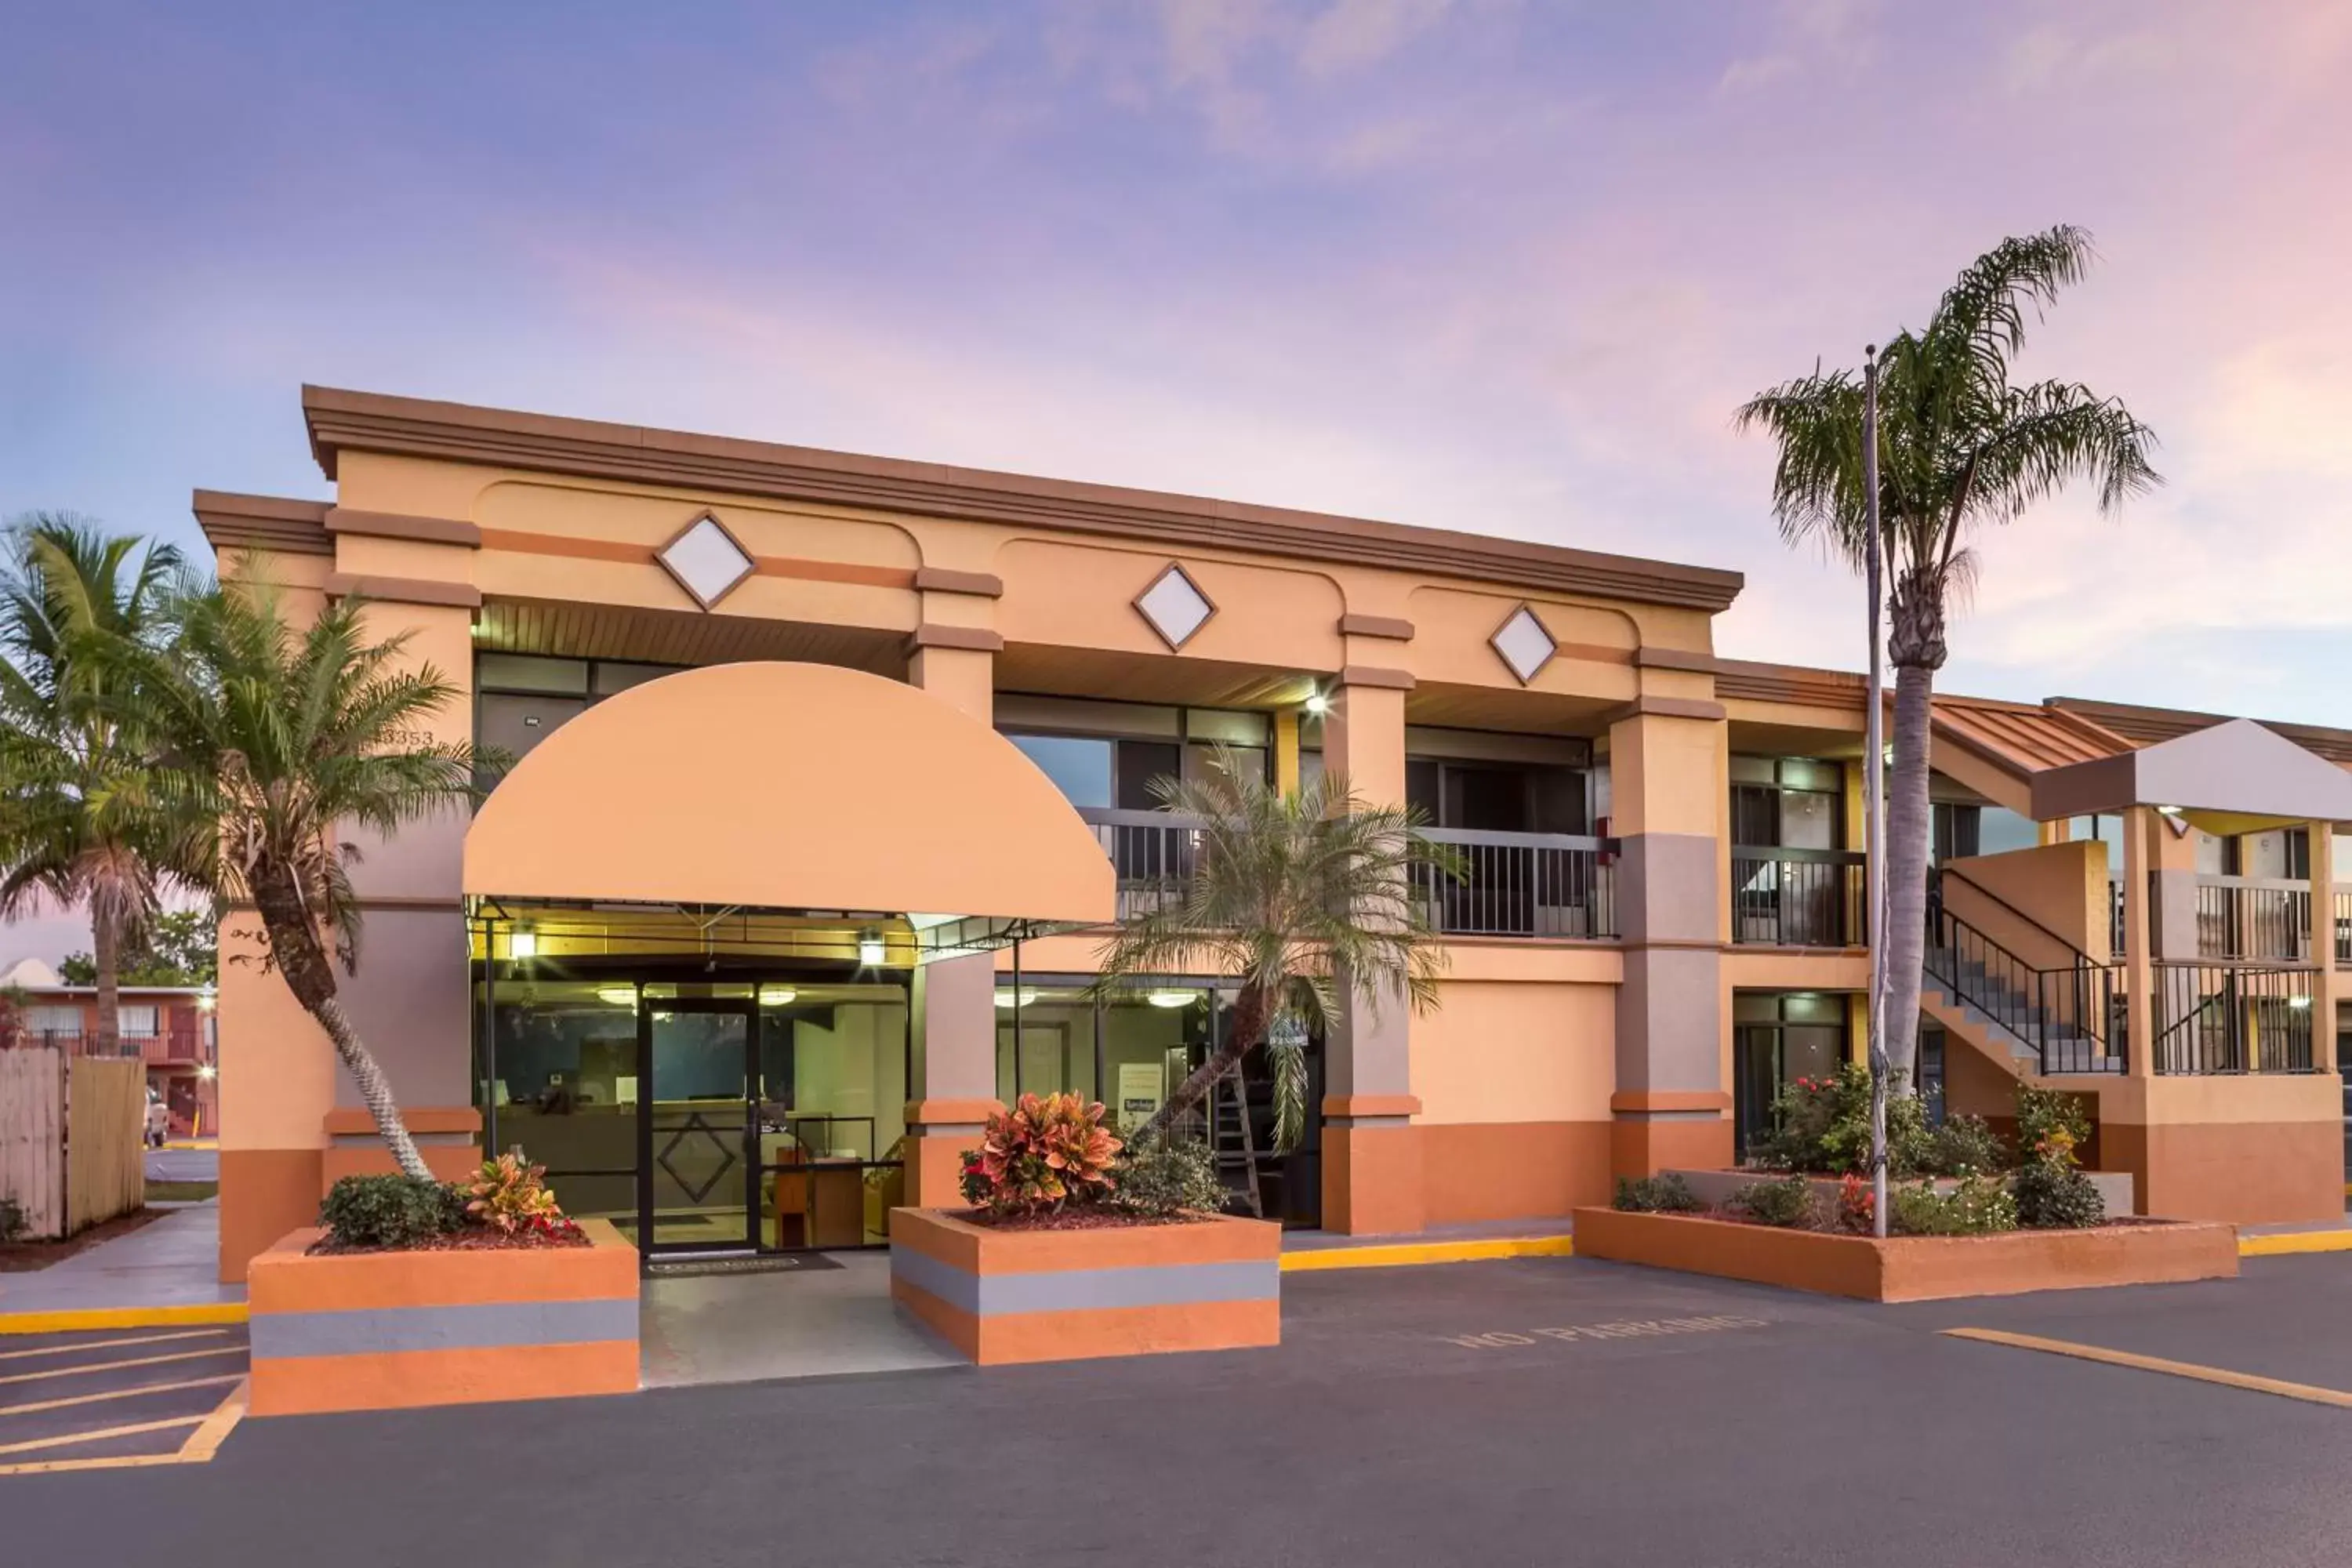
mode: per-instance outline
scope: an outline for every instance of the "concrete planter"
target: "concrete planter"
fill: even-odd
[[[991,1365],[1274,1345],[1280,1342],[1278,1224],[1220,1216],[1173,1224],[1060,1231],[1006,1231],[975,1225],[941,1210],[901,1207],[891,1213],[892,1294],[899,1303],[976,1364]]]
[[[250,1414],[260,1416],[628,1393],[638,1388],[638,1257],[607,1221],[580,1221],[592,1244],[586,1247],[402,1251],[313,1257],[305,1251],[322,1233],[314,1227],[294,1231],[252,1261],[249,1271]]]
[[[1699,1217],[1587,1208],[1574,1211],[1576,1256],[1628,1262],[1861,1300],[1896,1302],[2016,1294],[2039,1290],[2236,1278],[2240,1270],[2235,1227],[2223,1224],[2143,1221],[2084,1230],[2024,1230],[1981,1237],[1874,1238],[1774,1228]]]
[[[1722,1207],[1735,1192],[1756,1182],[1779,1179],[1783,1173],[1759,1170],[1681,1169],[1664,1173],[1681,1176],[1700,1202],[1716,1208]],[[2100,1193],[2109,1217],[2128,1216],[2134,1213],[2135,1184],[2130,1172],[2084,1172]],[[1809,1175],[1806,1179],[1817,1203],[1834,1213],[1842,1184],[1841,1177]],[[1958,1184],[1954,1178],[1937,1178],[1931,1184],[1938,1193],[1949,1193]],[[1893,1185],[1913,1184],[1906,1182],[1894,1182]]]

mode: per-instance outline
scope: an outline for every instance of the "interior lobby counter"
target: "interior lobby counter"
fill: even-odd
[[[307,1250],[322,1232],[297,1229],[253,1261],[249,1270],[250,1413],[261,1416],[629,1393],[639,1386],[639,1255],[605,1220],[581,1221],[590,1245],[583,1247],[407,1250],[312,1256]]]
[[[1170,1224],[1058,1230],[1004,1230],[972,1224],[956,1212],[901,1207],[891,1212],[892,1295],[910,1312],[978,1365],[991,1365],[1274,1345],[1280,1342],[1280,1226],[1273,1222],[1206,1215]]]

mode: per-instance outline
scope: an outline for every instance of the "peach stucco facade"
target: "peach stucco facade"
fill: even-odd
[[[477,658],[507,653],[675,667],[550,734],[478,808],[373,846],[354,873],[369,923],[367,961],[346,994],[436,1164],[476,1158],[482,1122],[473,1042],[468,900],[505,897],[684,905],[1051,923],[1020,955],[1029,973],[1089,973],[1115,888],[1095,830],[997,730],[1005,695],[1192,707],[1270,715],[1269,774],[1295,782],[1310,726],[1322,766],[1372,800],[1404,801],[1425,731],[1587,747],[1614,929],[1450,934],[1439,1008],[1355,1005],[1322,1047],[1320,1222],[1367,1233],[1541,1214],[1605,1201],[1613,1176],[1731,1161],[1736,999],[1747,993],[1854,994],[1868,967],[1859,935],[1774,946],[1734,929],[1734,758],[1759,752],[1833,759],[1842,819],[1857,825],[1861,695],[1852,678],[1718,658],[1712,623],[1740,588],[1736,573],[1184,497],[310,387],[303,408],[331,502],[197,492],[195,508],[228,575],[276,583],[295,610],[357,595],[372,625],[472,692]],[[220,1011],[225,1276],[312,1216],[324,1181],[377,1160],[322,1037],[249,952],[251,918],[225,921]],[[905,1202],[943,1199],[957,1152],[997,1098],[995,1000],[1013,956],[938,955],[914,968]],[[2114,1110],[2159,1197],[2257,1128],[2291,1124],[2316,1141],[2333,1077],[2332,1029],[2319,1073],[2261,1097],[2124,1090]],[[2030,796],[1998,710],[1938,729],[1937,767],[1984,800],[2021,810]],[[2097,937],[2087,860],[1989,872],[2038,908],[2072,875],[2066,932]],[[709,602],[663,555],[706,519],[740,552],[742,571]],[[1176,637],[1138,605],[1175,567],[1209,609]],[[1496,639],[1524,612],[1549,648],[1537,668],[1516,668]],[[469,694],[436,716],[437,734],[472,740],[478,719]],[[2274,1184],[2308,1194],[2315,1153]]]

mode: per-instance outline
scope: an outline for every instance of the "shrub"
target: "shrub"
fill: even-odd
[[[1784,1087],[1773,1103],[1773,1129],[1752,1151],[1760,1163],[1770,1168],[1824,1174],[1867,1172],[1871,1144],[1870,1127],[1871,1072],[1862,1064],[1846,1063],[1832,1077],[1798,1079]],[[1932,1164],[1935,1155],[1924,1102],[1907,1092],[1899,1075],[1890,1083],[1886,1126],[1890,1172],[1898,1175],[1916,1173]]]
[[[1840,1184],[1836,1219],[1840,1230],[1858,1234],[1875,1234],[1875,1194],[1874,1184],[1858,1173],[1848,1173]]]
[[[1127,1212],[1155,1218],[1169,1218],[1186,1213],[1218,1213],[1223,1206],[1225,1193],[1209,1150],[1200,1142],[1173,1142],[1157,1135],[1149,1142],[1130,1148],[1114,1169],[1113,1205]]]
[[[2018,1222],[2030,1228],[2091,1228],[2105,1223],[2104,1197],[2087,1174],[2067,1163],[2049,1158],[2037,1158],[2021,1166],[2011,1180]]]
[[[1013,1108],[992,1116],[984,1128],[982,1145],[966,1154],[961,1184],[965,1200],[999,1216],[1057,1210],[1069,1202],[1086,1203],[1107,1196],[1115,1185],[1109,1163],[1122,1145],[1104,1126],[1105,1106],[1063,1092],[1042,1099],[1034,1094],[1024,1094]]]
[[[2091,1121],[2080,1097],[2021,1080],[2017,1089],[2018,1161],[2022,1165],[2041,1153],[2061,1152],[2044,1149],[2044,1145],[2062,1142],[2066,1163],[2073,1164],[2073,1151],[2087,1142],[2091,1134]]]
[[[518,1153],[509,1152],[484,1163],[467,1189],[466,1215],[474,1221],[509,1236],[534,1234],[568,1237],[576,1234],[579,1226],[562,1214],[555,1194],[544,1184],[544,1166],[526,1163]]]
[[[413,1247],[457,1231],[466,1224],[466,1194],[452,1185],[393,1174],[341,1177],[320,1204],[320,1219],[334,1247],[349,1249],[389,1249]]]
[[[1635,1180],[1622,1178],[1617,1181],[1613,1207],[1625,1212],[1685,1214],[1699,1212],[1704,1206],[1681,1175],[1671,1172]]]
[[[2018,1227],[2018,1205],[2006,1185],[1986,1175],[1974,1174],[1962,1178],[1949,1194],[1938,1194],[1927,1183],[1897,1189],[1891,1195],[1890,1228],[1897,1234],[1926,1236],[1965,1236],[2012,1231]]]
[[[1811,1188],[1801,1174],[1750,1184],[1736,1191],[1727,1206],[1755,1223],[1776,1227],[1800,1227],[1809,1225],[1814,1217],[1814,1205]]]
[[[19,1238],[28,1227],[24,1209],[16,1200],[0,1197],[0,1244],[13,1242]]]
[[[2001,1142],[1983,1118],[1969,1115],[1951,1116],[1929,1135],[1929,1155],[1923,1168],[1931,1174],[1953,1176],[1998,1170],[2006,1163]]]

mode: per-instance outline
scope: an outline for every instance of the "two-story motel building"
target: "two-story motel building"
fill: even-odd
[[[1426,890],[1448,963],[1435,1011],[1358,1005],[1310,1049],[1316,1108],[1301,1149],[1261,1163],[1262,1200],[1291,1222],[1362,1234],[1547,1215],[1606,1199],[1614,1175],[1730,1162],[1782,1082],[1855,1053],[1865,987],[1859,678],[1722,658],[1712,627],[1742,584],[1727,571],[1271,508],[319,387],[302,404],[331,503],[198,491],[194,506],[226,574],[275,582],[298,608],[344,595],[465,689],[438,727],[519,758],[476,812],[411,829],[357,866],[368,940],[345,998],[438,1169],[520,1143],[575,1213],[609,1215],[652,1253],[870,1246],[895,1203],[952,1202],[954,1157],[992,1107],[1021,1090],[1071,1088],[1139,1117],[1219,1037],[1231,995],[1209,974],[1089,998],[1099,930],[1181,881],[1189,841],[1147,791],[1225,746],[1280,784],[1342,772],[1361,796],[1419,805],[1472,874]],[[2340,1215],[2344,1173],[2335,965],[2352,924],[2333,881],[2334,824],[2352,819],[2352,737],[2143,710],[1945,699],[1934,732],[1939,891],[1929,943],[1927,1089],[1938,1108],[2002,1116],[2025,1074],[2095,1098],[2099,1164],[2133,1173],[2142,1211],[2267,1222]],[[325,1184],[384,1159],[325,1041],[255,954],[250,913],[225,921],[219,1011],[224,1278],[314,1211]],[[1263,1151],[1266,1087],[1253,1072],[1246,1116]]]

